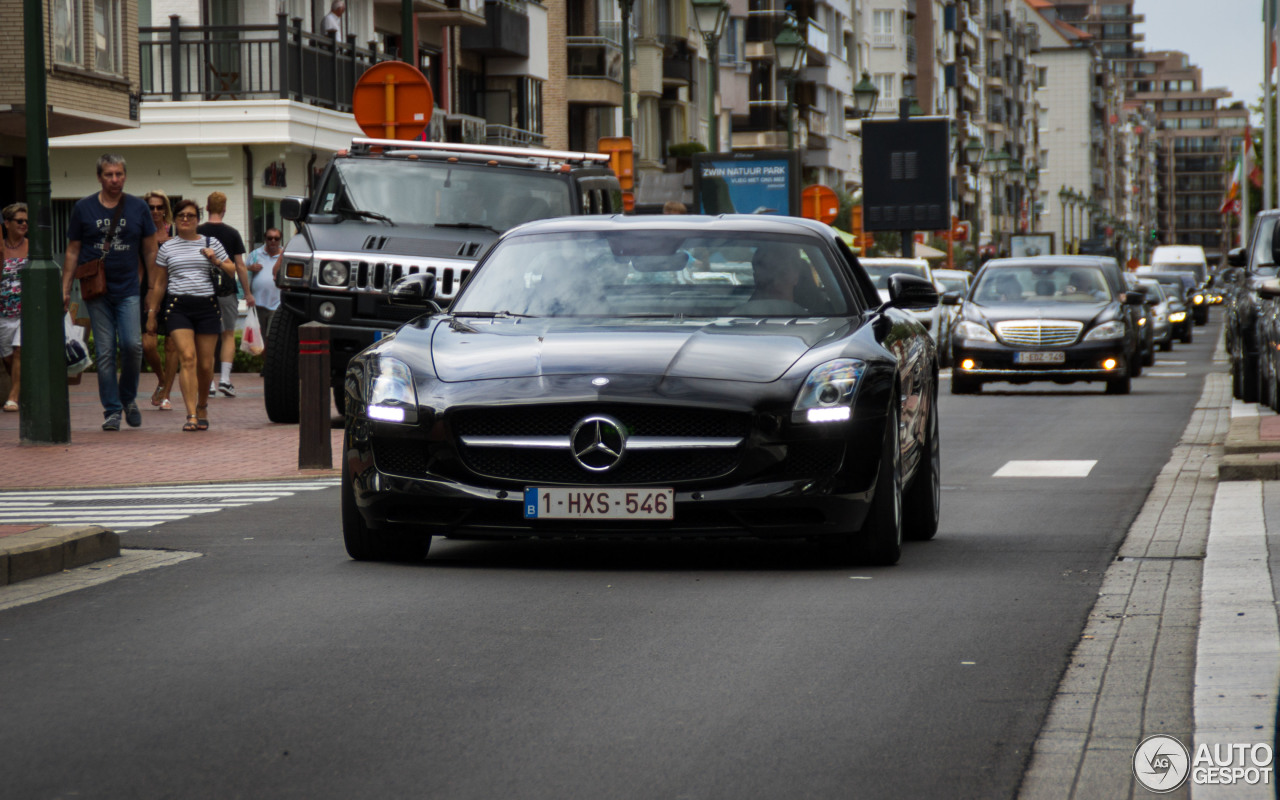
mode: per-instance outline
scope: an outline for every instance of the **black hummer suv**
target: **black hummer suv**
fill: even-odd
[[[1260,212],[1255,219],[1249,246],[1231,250],[1227,259],[1229,268],[1218,277],[1226,289],[1224,339],[1230,362],[1233,396],[1246,402],[1257,402],[1260,398],[1260,377],[1265,375],[1265,365],[1261,363],[1261,346],[1266,336],[1260,329],[1272,312],[1275,301],[1258,293],[1265,281],[1276,278],[1280,267],[1280,229],[1280,208]]]
[[[267,335],[264,374],[264,398],[268,418],[274,422],[297,422],[299,414],[298,325],[314,320],[330,326],[332,386],[336,403],[342,406],[341,382],[350,357],[421,312],[388,304],[388,289],[402,276],[426,271],[436,276],[437,299],[445,305],[453,298],[479,258],[504,231],[531,220],[570,215],[622,213],[621,185],[601,154],[431,142],[355,139],[349,150],[339,152],[327,166],[311,198],[291,197],[282,201],[282,216],[300,226],[284,253],[278,280],[282,298]]]

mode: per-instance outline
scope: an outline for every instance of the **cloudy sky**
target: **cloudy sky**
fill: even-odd
[[[1262,0],[1135,0],[1135,11],[1147,18],[1137,28],[1146,38],[1141,45],[1146,51],[1179,50],[1188,54],[1192,62],[1201,68],[1206,88],[1225,87],[1234,95],[1233,99],[1253,104],[1261,95],[1263,52]]]

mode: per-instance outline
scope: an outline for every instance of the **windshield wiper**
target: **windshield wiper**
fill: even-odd
[[[500,234],[501,232],[496,228],[487,224],[470,222],[458,222],[454,223],[435,223],[434,226],[435,227],[473,229],[485,229]]]
[[[387,223],[388,225],[395,226],[395,223],[388,217],[380,213],[366,210],[346,208],[342,210],[341,213],[348,214],[364,218],[368,218],[378,220]]]
[[[504,310],[500,311],[465,311],[455,312],[452,316],[460,318],[479,318],[484,319],[507,318],[533,318],[533,315],[519,314]]]

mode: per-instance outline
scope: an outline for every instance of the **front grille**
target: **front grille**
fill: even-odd
[[[361,261],[352,261],[352,272],[349,281],[349,288],[364,291],[387,292],[395,281],[408,275],[422,273],[431,273],[436,275],[436,298],[438,302],[452,300],[470,271],[471,266],[405,264],[389,261]]]
[[[640,451],[628,452],[616,467],[604,473],[591,472],[578,465],[567,450],[540,450],[513,448],[473,448],[463,448],[463,462],[469,470],[483,477],[521,482],[530,485],[563,484],[620,485],[669,484],[720,477],[734,471],[740,459],[740,450],[709,450]]]
[[[1003,343],[1014,346],[1061,347],[1073,344],[1079,339],[1084,323],[1066,320],[1017,320],[995,323],[995,331]]]
[[[463,437],[563,437],[567,440],[575,425],[590,414],[612,415],[627,428],[629,436],[687,438],[747,438],[752,421],[749,413],[679,407],[594,403],[499,407],[455,412],[449,421],[454,435],[460,442]],[[741,447],[718,449],[680,448],[668,450],[629,450],[619,465],[603,473],[590,472],[576,463],[567,449],[544,449],[513,447],[458,446],[464,465],[478,476],[529,483],[613,485],[686,482],[721,477],[735,470],[741,458]]]
[[[472,409],[456,413],[451,422],[456,436],[568,436],[577,422],[590,415],[603,414],[615,417],[627,427],[629,436],[708,437],[746,437],[750,431],[751,415],[712,409],[633,405],[589,404],[564,404],[566,405],[510,406],[488,409]]]
[[[774,468],[769,477],[780,479],[826,478],[835,473],[839,466],[845,450],[844,440],[825,440],[809,442],[797,442],[789,445],[785,459]]]

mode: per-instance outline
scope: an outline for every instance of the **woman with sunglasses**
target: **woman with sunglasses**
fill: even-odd
[[[151,334],[157,330],[157,318],[162,310],[168,332],[168,341],[177,351],[181,367],[179,380],[187,413],[183,431],[203,431],[209,428],[207,409],[208,388],[212,378],[215,355],[222,328],[221,313],[212,280],[211,267],[222,269],[234,277],[235,265],[219,241],[198,233],[199,205],[191,198],[178,201],[175,210],[176,233],[161,246],[156,257],[156,276],[145,304],[147,311],[146,333]]]
[[[27,235],[28,229],[28,207],[22,203],[15,203],[3,208],[3,261],[0,267],[0,356],[10,377],[11,385],[9,395],[3,405],[3,412],[15,412],[19,411],[20,369],[20,351],[21,271],[29,264]]]
[[[162,410],[172,410],[170,396],[178,366],[178,357],[176,349],[172,347],[166,348],[166,359],[162,362],[159,355],[158,335],[167,335],[163,318],[158,315],[156,335],[146,334],[146,298],[152,282],[152,277],[142,274],[140,282],[142,289],[142,325],[144,332],[142,339],[144,360],[156,376],[157,386],[151,398],[151,404]],[[172,214],[168,197],[163,191],[153,190],[142,196],[147,204],[157,231],[156,236],[157,247],[172,237]]]

